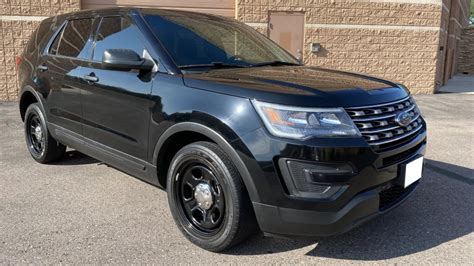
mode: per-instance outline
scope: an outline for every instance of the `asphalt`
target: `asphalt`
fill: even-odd
[[[147,263],[168,264],[184,263],[189,264],[245,263],[250,264],[289,263],[319,264],[334,263],[349,264],[358,263],[417,264],[472,263],[474,259],[474,128],[473,117],[474,95],[440,94],[415,97],[429,125],[429,139],[424,176],[419,187],[408,201],[397,209],[343,235],[315,240],[295,240],[268,238],[258,235],[224,254],[211,253],[190,244],[175,227],[169,211],[165,192],[138,180],[77,152],[69,151],[65,159],[55,164],[43,165],[34,162],[27,152],[24,141],[22,126],[16,103],[0,103],[0,264],[104,263],[117,264]]]

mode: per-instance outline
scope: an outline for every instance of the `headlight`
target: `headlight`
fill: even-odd
[[[276,136],[297,139],[306,139],[313,136],[322,137],[343,137],[360,136],[358,129],[343,108],[305,108],[266,103],[253,100],[252,102],[270,133]]]

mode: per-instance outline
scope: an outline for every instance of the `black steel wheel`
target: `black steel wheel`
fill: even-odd
[[[222,251],[242,241],[258,230],[252,206],[243,182],[235,167],[224,152],[216,144],[207,142],[196,142],[182,148],[174,157],[169,168],[167,186],[169,203],[173,217],[178,227],[191,242],[205,249],[212,251]]]
[[[45,135],[44,133],[45,129],[42,124],[39,115],[35,113],[30,114],[25,122],[26,134],[28,147],[31,153],[38,157],[40,157],[44,153],[45,149]]]
[[[25,137],[28,150],[33,158],[40,163],[47,163],[61,158],[65,152],[66,148],[65,146],[58,142],[49,134],[44,117],[41,109],[37,103],[33,103],[26,109],[24,125],[25,127]]]
[[[205,234],[212,234],[219,230],[225,213],[225,200],[224,193],[218,179],[214,174],[210,167],[197,160],[193,163],[192,161],[188,164],[183,165],[178,171],[183,174],[178,180],[179,184],[174,188],[177,190],[174,195],[178,196],[185,214],[190,223],[198,230]]]

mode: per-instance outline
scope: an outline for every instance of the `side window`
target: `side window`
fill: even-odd
[[[49,35],[49,39],[51,36],[51,34],[49,30],[51,26],[51,23],[46,23],[42,22],[33,33],[30,38],[27,46],[25,51],[29,54],[35,53],[39,48],[40,45],[45,37]]]
[[[59,45],[59,42],[61,38],[62,33],[64,29],[64,27],[55,37],[55,38],[49,49],[49,54],[55,55],[57,54],[57,50]]]
[[[102,61],[103,52],[107,49],[131,49],[141,56],[143,55],[143,51],[145,48],[139,37],[138,29],[136,29],[129,18],[125,17],[113,16],[115,17],[104,17],[101,22],[97,33],[93,58],[94,61]]]
[[[63,31],[61,38],[57,47],[54,46],[57,40],[54,41],[51,49],[57,49],[57,54],[60,55],[70,57],[84,58],[86,51],[85,47],[90,35],[92,29],[93,19],[84,19],[70,20],[67,24]]]

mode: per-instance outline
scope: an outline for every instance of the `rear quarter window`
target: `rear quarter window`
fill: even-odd
[[[62,32],[65,29],[63,28],[56,36],[54,40],[49,49],[49,54],[56,55],[59,44],[61,38]]]
[[[54,54],[68,57],[82,58],[86,58],[87,54],[87,43],[91,35],[93,22],[93,18],[89,18],[85,19],[77,19],[68,21],[66,25],[61,32],[56,38],[53,42],[50,48],[50,54]]]
[[[25,52],[28,54],[38,53],[39,52],[37,51],[41,49],[40,47],[44,42],[44,40],[46,40],[51,37],[52,33],[50,29],[52,23],[50,22],[42,22],[36,29],[32,34],[30,37],[28,44],[26,47]]]

